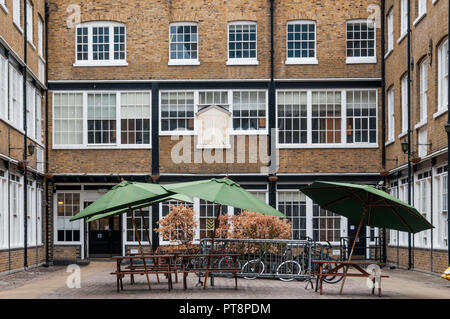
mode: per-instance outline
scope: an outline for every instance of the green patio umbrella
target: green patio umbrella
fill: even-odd
[[[153,184],[124,181],[115,186],[109,191],[92,204],[70,219],[70,221],[74,221],[85,218],[89,218],[98,215],[117,211],[119,212],[129,210],[130,206],[138,208],[148,206],[155,203],[169,199],[176,194],[168,192],[168,191],[158,184]]]
[[[214,179],[190,182],[168,185],[163,186],[169,191],[193,197],[196,197],[219,205],[218,209],[218,213],[214,223],[210,254],[212,254],[214,244],[216,227],[220,213],[221,206],[224,205],[256,212],[263,214],[281,217],[285,217],[282,213],[265,203],[233,181],[228,178],[221,179]],[[206,273],[203,288],[206,289],[207,275]],[[208,264],[207,268],[209,268],[209,263],[212,258],[208,258]]]
[[[133,182],[122,181],[121,183],[115,186],[109,191],[92,204],[69,220],[74,221],[85,218],[92,218],[98,216],[97,220],[111,215],[130,212],[143,261],[147,282],[150,290],[152,288],[148,275],[147,266],[144,253],[142,248],[140,235],[137,229],[133,210],[137,209],[170,199],[174,197],[179,198],[177,194],[169,192],[158,184],[152,184]],[[147,234],[150,239],[149,232],[147,228]],[[140,210],[142,219],[142,212]]]
[[[262,214],[280,217],[285,217],[283,214],[271,206],[262,201],[239,185],[228,178],[224,178],[222,179],[214,179],[190,182],[167,185],[163,185],[166,190],[176,193],[192,197],[197,197],[204,200],[221,205],[224,205],[260,213]]]
[[[161,197],[154,201],[150,201],[142,204],[132,206],[131,209],[132,211],[136,211],[136,210],[151,206],[151,205],[170,200],[176,200],[182,202],[192,203],[192,199],[190,197],[180,194],[175,194],[171,193],[173,194],[163,197]],[[121,209],[114,211],[106,213],[100,214],[95,215],[87,220],[87,222],[91,222],[111,216],[118,214],[127,213],[129,212],[129,208],[123,208],[125,209]]]
[[[301,189],[301,191],[324,209],[346,217],[355,222],[359,222],[359,226],[357,230],[348,261],[351,261],[354,250],[362,225],[397,230],[412,233],[416,233],[433,228],[433,225],[428,222],[419,211],[412,206],[407,204],[383,191],[369,185],[361,185],[344,183],[322,182],[315,182],[309,186]],[[341,294],[345,281],[345,276],[341,289]]]

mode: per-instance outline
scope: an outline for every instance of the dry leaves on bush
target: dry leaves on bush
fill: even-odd
[[[183,244],[191,243],[194,239],[195,233],[196,233],[197,223],[195,217],[195,213],[193,209],[183,205],[175,206],[170,204],[170,213],[163,218],[158,221],[159,228],[153,229],[162,236],[165,241],[175,242],[179,242]]]

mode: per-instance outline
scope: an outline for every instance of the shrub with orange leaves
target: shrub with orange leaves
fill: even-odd
[[[223,215],[219,216],[219,224],[216,230],[216,238],[222,238],[249,239],[290,239],[292,235],[292,226],[288,220],[279,218],[274,216],[264,215],[259,213],[247,211],[243,211],[240,215],[234,216],[230,218],[228,215]]]
[[[183,205],[175,206],[170,204],[170,213],[163,218],[158,221],[159,228],[153,229],[162,236],[164,240],[172,242],[178,242],[183,244],[187,244],[192,242],[194,238],[196,232],[197,224],[195,217],[195,213],[193,209]]]
[[[219,215],[218,220],[216,224],[215,235],[216,238],[227,238],[231,237],[230,230],[231,226],[230,221],[231,220],[228,214],[223,214],[225,215]]]
[[[292,235],[292,226],[288,220],[279,218],[274,216],[264,215],[256,212],[244,211],[240,215],[232,217],[232,222],[233,226],[232,237],[239,239],[290,239]]]

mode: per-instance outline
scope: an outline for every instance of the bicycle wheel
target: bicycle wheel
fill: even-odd
[[[324,281],[329,284],[335,284],[340,282],[343,278],[343,276],[336,276],[331,275],[324,278]],[[331,260],[330,259],[330,263],[323,264],[323,270],[325,273],[329,271],[333,268],[336,267],[336,263]],[[340,274],[344,274],[345,271],[344,268],[342,268],[336,273]]]
[[[192,270],[201,269],[205,267],[207,262],[205,257],[196,257],[190,260],[190,267]],[[204,273],[202,272],[195,273],[199,278],[204,277]]]
[[[281,281],[289,282],[294,280],[294,276],[301,275],[302,271],[302,269],[301,265],[297,262],[293,260],[289,260],[284,262],[279,265],[276,271],[277,276],[278,276]]]
[[[259,259],[255,260],[251,260],[244,264],[241,271],[244,275],[243,277],[248,280],[251,280],[255,279],[260,275],[264,273],[265,267],[264,263],[260,260]]]
[[[226,256],[221,258],[218,264],[218,267],[221,269],[226,269],[241,268],[241,264],[239,260],[237,259],[235,264],[233,259],[230,257],[229,257]]]
[[[225,270],[230,269],[241,268],[241,265],[239,260],[236,260],[236,265],[234,262],[232,258],[230,257],[225,256],[220,259],[218,263],[218,268],[221,269]],[[227,277],[231,277],[234,275],[230,273],[223,273],[220,275]]]

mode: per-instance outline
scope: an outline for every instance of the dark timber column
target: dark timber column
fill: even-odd
[[[23,81],[23,119],[24,141],[23,159],[24,181],[23,195],[24,219],[24,269],[28,268],[28,193],[27,195],[28,188],[27,153],[27,132],[27,88],[27,41],[28,43],[27,35],[28,31],[27,24],[27,0],[23,0],[24,22],[24,65],[22,69]]]
[[[407,98],[408,102],[408,108],[407,112],[408,116],[408,204],[412,205],[412,175],[411,154],[412,156],[411,147],[411,90],[411,2],[412,1],[408,0],[407,11],[408,11],[407,24],[408,46],[407,51],[408,51],[407,55],[408,71],[407,80],[408,88],[407,86],[408,96]],[[408,233],[408,268],[410,271],[413,267],[412,245],[413,235],[410,233]]]
[[[269,120],[269,128],[268,145],[270,157],[269,176],[269,204],[274,207],[276,207],[276,176],[278,163],[277,163],[276,140],[275,142],[276,135],[274,131],[276,128],[276,87],[274,77],[275,77],[274,66],[274,19],[275,11],[274,0],[270,0],[270,27],[271,31],[270,36],[270,66],[271,70],[269,88],[269,110],[268,114]]]
[[[153,83],[152,86],[152,131],[152,183],[158,183],[160,174],[159,163],[160,158],[159,151],[159,83]],[[159,219],[159,204],[152,205],[152,228],[155,228]],[[159,235],[152,230],[152,240],[153,252],[159,247]]]

